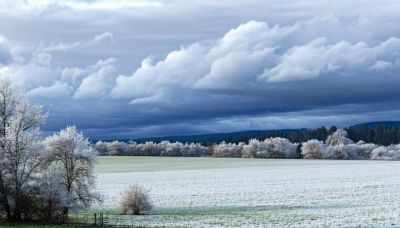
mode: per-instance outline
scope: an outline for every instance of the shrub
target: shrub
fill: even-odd
[[[120,212],[123,214],[130,214],[137,215],[141,214],[145,211],[148,211],[152,209],[152,206],[150,202],[149,195],[149,191],[142,187],[137,185],[130,185],[122,194],[122,198],[119,207]]]

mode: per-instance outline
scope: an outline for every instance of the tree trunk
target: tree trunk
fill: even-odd
[[[69,210],[68,208],[65,208],[63,213],[65,218],[67,219],[68,218]]]

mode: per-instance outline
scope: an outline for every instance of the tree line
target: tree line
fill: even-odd
[[[206,146],[210,146],[214,144],[223,142],[232,143],[248,142],[251,139],[264,140],[268,138],[274,138],[276,137],[285,138],[292,142],[301,143],[312,139],[316,139],[322,141],[326,141],[327,137],[338,129],[335,125],[328,128],[323,126],[312,129],[287,129],[279,130],[257,131],[250,131],[231,133],[226,133],[205,135],[183,136],[175,136],[156,138],[149,138],[133,140],[138,143],[143,143],[150,141],[158,143],[164,141],[178,141],[184,143],[200,143]],[[393,144],[400,144],[400,125],[386,126],[382,124],[382,125],[369,126],[368,124],[363,124],[342,128],[348,132],[348,137],[355,142],[357,142],[361,140],[367,143],[372,143],[387,146]],[[125,142],[129,142],[129,140],[119,140]]]
[[[400,144],[393,144],[386,146],[382,146],[372,143],[367,143],[361,140],[356,143],[350,139],[347,131],[343,129],[335,129],[335,131],[328,135],[325,140],[311,139],[301,143],[293,142],[285,138],[278,137],[268,138],[263,140],[251,139],[247,142],[232,143],[223,141],[209,146],[205,146],[198,143],[189,143],[162,141],[158,143],[154,142],[137,143],[132,141],[127,143],[118,141],[108,142],[98,141],[95,145],[97,151],[104,156],[110,155],[135,156],[203,156],[226,157],[261,158],[295,158],[299,159],[303,158],[308,159],[363,159],[386,160],[400,160]]]
[[[243,133],[233,137],[229,137],[223,141],[235,143],[245,142],[253,138],[260,140],[273,137],[279,137],[286,138],[292,142],[301,143],[312,139],[316,139],[322,141],[327,140],[328,136],[334,132],[338,129],[335,125],[329,128],[323,126],[318,128],[312,129],[284,130],[277,130],[269,131],[264,133],[260,133],[256,136]],[[357,142],[361,140],[367,143],[372,143],[387,146],[393,144],[400,144],[400,126],[387,126],[381,125],[374,127],[369,127],[367,123],[359,126],[353,126],[342,128],[348,132],[348,138],[355,142]]]

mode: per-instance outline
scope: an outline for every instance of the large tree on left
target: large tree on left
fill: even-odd
[[[9,220],[20,220],[25,217],[29,217],[31,200],[30,196],[34,190],[34,183],[40,168],[42,157],[40,153],[40,125],[44,122],[46,115],[43,111],[42,106],[34,105],[30,105],[25,98],[24,93],[13,87],[9,79],[0,78],[0,208],[1,212],[5,214]]]

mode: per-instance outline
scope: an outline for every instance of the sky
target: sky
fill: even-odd
[[[307,128],[336,125],[343,126],[370,121],[399,120],[400,112],[400,4],[398,0],[365,1],[361,0],[218,0],[98,0],[86,1],[70,0],[0,0],[0,77],[9,77],[14,85],[24,90],[31,103],[43,104],[49,116],[42,128],[43,132],[49,134],[68,125],[75,125],[89,137],[95,139],[137,138],[154,136],[196,134],[268,129]]]

